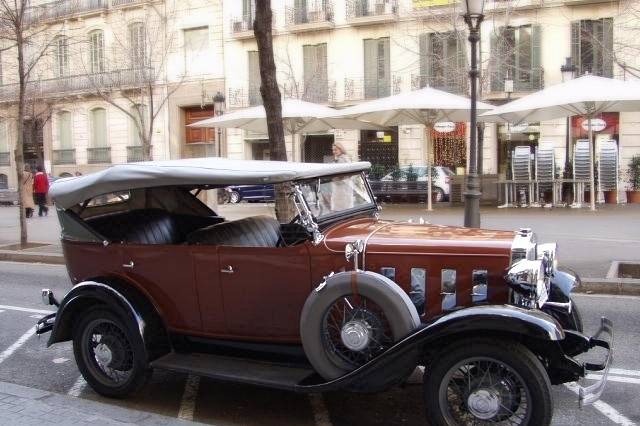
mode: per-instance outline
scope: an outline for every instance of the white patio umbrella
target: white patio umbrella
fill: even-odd
[[[618,80],[590,75],[586,75],[563,83],[557,84],[498,107],[478,117],[480,121],[504,121],[514,124],[525,122],[545,121],[575,115],[586,116],[590,125],[595,116],[603,112],[615,112],[640,111],[640,82]],[[595,179],[594,174],[595,144],[592,127],[589,125],[589,139],[591,143],[590,176],[591,210],[595,210]]]
[[[305,133],[321,132],[333,129],[349,129],[376,130],[382,127],[355,119],[339,118],[323,118],[335,113],[336,109],[317,104],[294,99],[283,99],[282,104],[282,116],[285,133],[292,135],[292,157],[295,158],[295,135]],[[235,111],[219,116],[206,119],[190,124],[191,127],[205,127],[238,128],[251,131],[264,133],[268,132],[265,107],[261,105]]]
[[[427,87],[422,89],[365,102],[336,112],[331,117],[355,118],[387,127],[392,126],[423,124],[426,128],[426,144],[427,164],[429,172],[427,177],[428,187],[428,210],[432,211],[431,142],[431,131],[435,123],[442,121],[461,122],[468,122],[470,117],[470,99],[465,97]],[[477,106],[478,113],[491,110],[493,106],[478,101]]]

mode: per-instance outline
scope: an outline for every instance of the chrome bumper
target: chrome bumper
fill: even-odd
[[[604,391],[613,359],[613,343],[614,335],[612,322],[606,318],[602,317],[600,327],[596,334],[590,340],[590,344],[591,348],[600,347],[607,349],[607,354],[604,362],[600,364],[586,363],[584,365],[585,371],[601,371],[602,377],[595,383],[589,386],[583,387],[579,387],[579,399],[580,407],[591,404],[598,400]],[[608,334],[608,340],[601,339],[602,334]]]
[[[48,332],[52,330],[55,322],[56,317],[56,313],[52,313],[42,318],[37,322],[35,331],[36,335],[40,335],[44,333]],[[59,303],[56,299],[51,290],[47,289],[43,289],[41,292],[41,296],[43,304],[47,306],[53,305],[54,306],[59,307]]]

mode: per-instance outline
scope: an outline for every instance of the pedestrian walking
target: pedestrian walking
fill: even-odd
[[[34,200],[34,194],[33,190],[34,182],[34,178],[30,165],[26,164],[24,168],[23,175],[22,187],[21,196],[21,205],[25,210],[25,217],[30,219],[33,215],[33,212],[35,207]]]
[[[337,163],[350,163],[351,159],[347,153],[346,150],[342,144],[338,142],[335,142],[332,146],[332,152],[334,156],[334,162]]]
[[[46,205],[46,199],[49,188],[49,182],[47,174],[43,172],[42,166],[37,166],[37,171],[34,178],[33,189],[35,196],[36,203],[37,203],[39,208],[38,213],[39,216],[48,215],[48,208]]]

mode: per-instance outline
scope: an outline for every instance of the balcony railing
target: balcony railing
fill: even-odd
[[[135,88],[150,81],[154,78],[153,70],[149,68],[141,68],[139,69],[131,69],[91,74],[87,74],[68,76],[30,82],[27,86],[26,95],[30,98],[36,98],[40,97],[44,98],[65,95],[72,93],[93,93],[100,89],[107,89],[118,90]],[[7,85],[0,85],[0,102],[8,102],[17,100],[19,88],[18,84],[9,84]]]
[[[513,92],[530,92],[540,90],[544,88],[544,71],[542,67],[540,67],[527,70],[515,70],[516,77],[513,80]],[[490,69],[490,86],[491,92],[504,92],[505,77],[507,74],[506,69]]]
[[[143,147],[141,146],[135,145],[137,146],[127,146],[127,162],[136,162],[143,161]]]
[[[87,148],[87,162],[90,164],[100,164],[111,163],[111,147],[97,147],[95,148]]]
[[[468,91],[468,74],[463,70],[459,70],[452,75],[448,75],[445,77],[425,75],[415,74],[411,75],[411,86],[412,90],[417,90],[425,87],[429,87],[440,90],[460,95],[467,95]]]
[[[392,78],[386,79],[345,78],[344,87],[344,101],[350,101],[367,100],[380,98],[400,93],[401,89],[401,76],[392,76]]]
[[[26,23],[31,24],[42,23],[101,13],[112,7],[116,8],[126,6],[133,6],[148,3],[153,0],[59,0],[31,7],[25,10],[25,19]]]
[[[231,18],[231,23],[230,32],[235,38],[242,37],[249,37],[253,36],[253,23],[255,19],[255,15],[256,14],[253,13]]]
[[[0,166],[9,166],[10,164],[10,152],[0,152]]]
[[[55,165],[76,164],[75,149],[58,149],[53,151],[53,164]]]
[[[352,24],[362,24],[376,22],[382,22],[395,19],[398,13],[398,4],[397,0],[347,0],[347,6],[346,17],[348,22]]]
[[[333,5],[330,1],[314,0],[308,1],[302,7],[298,6],[290,7],[286,7],[286,23],[291,31],[301,31],[309,29],[319,29],[333,26],[334,13],[333,15]]]
[[[259,87],[248,87],[250,88],[242,87],[230,87],[229,92],[228,103],[231,108],[244,108],[246,107],[262,105],[262,99]]]

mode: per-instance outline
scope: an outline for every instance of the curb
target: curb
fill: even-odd
[[[4,250],[0,250],[0,261],[10,261],[30,263],[38,263],[60,265],[64,265],[65,261],[62,254],[48,253],[33,253],[21,251]]]
[[[592,293],[618,295],[640,296],[640,279],[622,278],[581,278],[581,285],[575,289],[576,292],[583,293]]]

